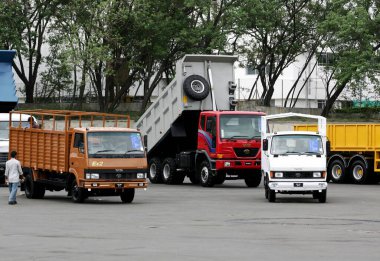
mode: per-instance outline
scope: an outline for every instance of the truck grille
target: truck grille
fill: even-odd
[[[8,159],[8,153],[4,152],[6,153],[0,153],[0,163],[6,162]]]
[[[101,179],[110,179],[115,180],[113,179],[121,180],[136,179],[137,177],[137,173],[98,173],[100,174],[99,177]]]
[[[313,177],[313,172],[283,172],[283,178],[286,179],[312,179]]]
[[[254,157],[256,156],[258,152],[258,148],[234,148],[235,154],[239,157]]]

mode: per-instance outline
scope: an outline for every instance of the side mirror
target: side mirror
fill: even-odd
[[[268,140],[267,139],[263,139],[262,150],[263,151],[267,151],[268,149]]]
[[[329,155],[331,150],[331,145],[329,140],[327,140],[326,143],[326,154]]]
[[[82,144],[84,143],[80,144],[79,148],[79,152],[83,154],[84,154],[84,144]]]
[[[148,143],[147,145],[148,141],[148,137],[149,136],[145,135],[143,137],[143,145],[146,149],[147,147]]]

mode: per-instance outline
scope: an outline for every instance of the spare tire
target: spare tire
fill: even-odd
[[[184,91],[188,97],[189,97],[194,100],[199,101],[205,99],[208,95],[210,91],[210,87],[209,84],[205,78],[201,76],[197,75],[190,75],[190,76],[186,78],[183,85]]]

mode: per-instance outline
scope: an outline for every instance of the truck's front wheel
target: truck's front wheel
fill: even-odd
[[[135,189],[133,188],[131,189],[125,189],[120,195],[120,197],[123,203],[131,203],[133,201],[135,193]]]
[[[323,190],[321,191],[323,192],[319,192],[319,196],[318,199],[320,203],[325,203],[327,198],[327,189]]]
[[[86,197],[84,188],[79,187],[77,183],[76,179],[74,179],[72,185],[71,190],[72,198],[73,202],[78,203],[83,203]]]
[[[247,187],[258,187],[261,182],[261,173],[259,172],[251,172],[247,174],[244,179],[245,179],[245,184],[246,182]]]
[[[275,202],[276,200],[276,194],[275,190],[272,190],[268,188],[268,201],[271,202]]]
[[[212,174],[212,171],[209,162],[205,160],[205,161],[202,162],[200,166],[200,177],[201,185],[204,187],[210,187],[214,186],[215,182],[215,178]]]
[[[45,187],[41,184],[38,183],[34,181],[31,175],[27,175],[25,178],[25,194],[27,198],[32,199],[40,199],[44,197],[45,191]]]

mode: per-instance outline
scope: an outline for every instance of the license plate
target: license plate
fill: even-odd
[[[124,184],[122,183],[116,183],[115,187],[116,185],[116,188],[123,188],[124,186]]]
[[[294,187],[303,187],[303,183],[294,183]]]

